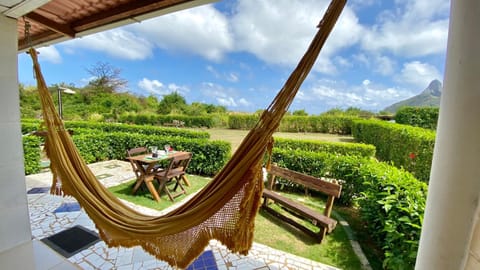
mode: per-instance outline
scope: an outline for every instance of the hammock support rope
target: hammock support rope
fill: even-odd
[[[40,69],[36,52],[32,47],[30,50],[43,111],[44,125],[47,130],[46,145],[46,152],[51,161],[51,169],[54,176],[54,190],[56,178],[61,179],[63,194],[75,197],[95,224],[102,239],[109,246],[119,246],[130,247],[138,245],[151,254],[175,267],[185,268],[197,257],[201,254],[211,239],[217,239],[234,253],[247,254],[253,242],[254,220],[259,207],[263,189],[262,162],[267,148],[271,148],[272,135],[278,127],[283,116],[287,111],[301,84],[307,76],[340,14],[347,0],[333,0],[319,25],[319,29],[310,46],[298,65],[268,108],[264,112],[255,126],[248,134],[232,157],[210,183],[182,206],[162,216],[155,217],[142,214],[125,205],[111,193],[99,182],[81,157],[57,112]]]

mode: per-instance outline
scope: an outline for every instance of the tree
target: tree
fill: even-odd
[[[120,76],[121,70],[112,66],[108,63],[104,62],[97,62],[97,63],[90,68],[91,69],[86,69],[88,73],[95,78],[89,82],[89,85],[97,89],[98,90],[102,90],[109,93],[116,92],[126,87],[128,81],[121,78]]]
[[[293,111],[292,115],[297,116],[308,116],[308,113],[303,109],[301,110],[297,110]]]
[[[162,99],[159,103],[158,110],[157,110],[159,114],[182,113],[185,109],[186,105],[187,106],[185,98],[176,91],[172,93],[167,95],[164,95]]]

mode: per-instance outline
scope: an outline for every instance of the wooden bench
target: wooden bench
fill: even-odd
[[[271,214],[294,226],[317,239],[320,243],[325,235],[333,231],[336,227],[337,221],[330,217],[335,197],[339,199],[341,191],[341,185],[333,182],[328,182],[319,178],[300,173],[273,165],[269,171],[267,187],[263,192],[263,200],[262,208]],[[309,208],[302,204],[289,199],[277,193],[272,190],[274,186],[276,177],[280,177],[301,185],[307,188],[321,192],[328,196],[325,208],[323,214]],[[319,228],[318,233],[299,223],[293,219],[275,210],[269,206],[268,199],[273,201],[295,216],[310,220],[312,224]]]
[[[163,123],[164,126],[168,126],[175,127],[180,128],[178,127],[183,127],[185,126],[185,122],[184,121],[176,120],[172,120],[172,122],[170,123]]]

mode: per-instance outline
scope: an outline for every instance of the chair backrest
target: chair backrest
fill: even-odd
[[[150,153],[149,152],[147,148],[148,147],[138,147],[134,148],[127,150],[127,156],[129,157],[138,155]]]
[[[190,152],[184,152],[186,153],[177,154],[172,157],[168,166],[163,175],[163,177],[165,177],[169,179],[173,177],[177,177],[183,175],[187,169],[192,157],[192,153]]]
[[[127,157],[130,157],[145,154],[149,153],[147,148],[145,147],[135,147],[137,148],[133,148],[126,151],[127,155]],[[140,177],[141,173],[140,172],[140,168],[138,168],[138,166],[134,161],[130,160],[129,161],[135,174],[137,178]]]

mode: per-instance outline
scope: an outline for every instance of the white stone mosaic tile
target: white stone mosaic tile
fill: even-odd
[[[212,250],[219,270],[249,270],[254,269],[258,270],[289,269],[308,269],[331,270],[335,268],[289,254],[255,243],[247,256],[232,253],[217,241],[212,240],[206,250]],[[101,241],[69,258],[68,261],[74,263],[81,269],[115,269],[119,270],[126,269],[130,270],[137,269],[155,269],[174,270],[166,262],[158,260],[139,247],[131,248],[116,247],[112,248],[107,247],[105,243]],[[94,224],[83,210],[79,211],[60,213],[53,213],[62,203],[75,202],[74,198],[68,197],[54,196],[47,194],[29,194],[28,199],[32,233],[33,238],[40,239],[61,231],[75,225],[81,225],[89,229],[97,231]],[[129,163],[121,161],[110,161],[89,165],[95,175],[104,174],[110,174],[114,176],[99,180],[107,186],[116,185],[129,180],[134,177]],[[49,186],[52,177],[47,173],[27,177],[27,187],[33,187],[28,185],[29,178],[35,185]],[[124,202],[128,205],[145,214],[157,216],[172,210],[158,211]]]

